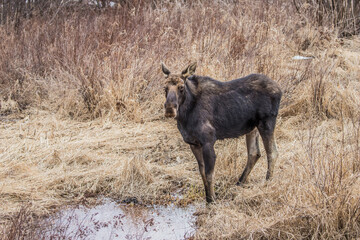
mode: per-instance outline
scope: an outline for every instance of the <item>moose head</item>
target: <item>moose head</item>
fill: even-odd
[[[165,117],[172,118],[177,118],[177,112],[179,107],[183,102],[185,98],[185,82],[188,77],[194,74],[196,69],[197,63],[195,62],[186,67],[180,74],[172,74],[162,62],[161,67],[166,79],[164,88],[165,92],[166,101],[164,105],[165,109]]]

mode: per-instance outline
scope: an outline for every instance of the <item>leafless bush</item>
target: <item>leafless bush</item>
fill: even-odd
[[[177,62],[181,65],[194,58],[204,65],[211,66],[210,70],[203,73],[219,79],[230,79],[253,72],[264,73],[275,79],[285,79],[289,76],[277,70],[283,67],[284,59],[274,56],[277,41],[289,42],[278,32],[273,32],[273,28],[287,22],[282,31],[288,32],[289,40],[295,44],[294,48],[304,51],[317,44],[318,38],[322,41],[322,36],[302,39],[300,28],[301,18],[294,15],[292,21],[285,20],[286,15],[275,13],[280,7],[290,13],[296,14],[292,4],[282,1],[276,1],[272,4],[264,4],[260,1],[244,1],[245,8],[239,8],[239,3],[227,2],[214,2],[200,1],[192,4],[180,1],[176,4],[158,1],[144,1],[138,2],[119,1],[117,7],[107,7],[99,11],[85,4],[75,6],[66,1],[52,3],[58,7],[56,13],[30,18],[23,18],[21,27],[16,30],[9,30],[6,23],[1,26],[2,45],[0,66],[1,86],[1,97],[6,100],[10,96],[22,109],[32,104],[51,100],[58,103],[57,109],[61,108],[71,116],[86,114],[92,117],[97,117],[115,113],[134,119],[144,110],[154,112],[151,102],[158,96],[156,90],[160,88],[159,80],[161,75],[154,66],[161,61]],[[39,9],[51,9],[48,1],[18,1],[17,4],[39,5]],[[22,83],[37,86],[37,90],[27,91],[33,93],[42,92],[36,95],[24,94],[19,87]],[[5,1],[3,6],[16,10],[15,3]],[[77,98],[69,98],[68,92],[78,91]],[[322,101],[316,90],[315,101]],[[290,86],[289,81],[285,81],[281,83]],[[248,17],[239,21],[245,13]],[[33,81],[34,78],[43,81]],[[216,55],[217,61],[213,60]]]
[[[0,239],[6,240],[25,239],[32,239],[37,238],[36,230],[35,232],[34,229],[37,229],[32,227],[31,224],[34,220],[31,214],[30,205],[28,205],[24,204],[17,213],[12,216],[11,217],[9,225],[6,226],[2,231],[2,236]]]

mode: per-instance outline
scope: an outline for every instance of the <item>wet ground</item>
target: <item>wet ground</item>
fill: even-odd
[[[51,224],[46,234],[48,238],[81,239],[152,239],[158,240],[165,239],[187,239],[194,235],[195,231],[195,218],[194,214],[195,210],[195,206],[179,207],[174,205],[162,206],[142,206],[130,204],[119,204],[109,199],[104,199],[100,204],[94,207],[89,207],[81,206],[74,208],[61,211],[54,217],[50,220]]]

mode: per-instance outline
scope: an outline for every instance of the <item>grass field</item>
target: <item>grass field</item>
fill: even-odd
[[[50,214],[66,205],[90,202],[99,195],[121,200],[135,197],[142,203],[166,204],[174,191],[184,196],[176,204],[183,205],[194,203],[198,206],[196,239],[356,239],[360,236],[360,35],[340,39],[340,27],[330,23],[321,25],[313,18],[311,1],[241,1],[146,1],[105,9],[95,9],[87,7],[73,7],[71,11],[64,6],[48,15],[24,19],[18,24],[10,23],[0,25],[0,222],[4,240],[31,236],[31,230],[38,218]],[[215,192],[218,200],[216,205],[206,207],[203,187],[196,160],[178,132],[175,120],[164,118],[163,75],[160,68],[161,60],[173,71],[180,71],[191,62],[198,61],[197,73],[225,81],[256,72],[266,74],[280,84],[283,94],[276,132],[279,154],[273,181],[264,181],[267,167],[265,153],[261,144],[262,156],[250,175],[248,184],[243,188],[235,185],[245,165],[247,157],[244,137],[216,142]],[[312,57],[312,60],[293,60],[296,55]],[[20,217],[19,211],[26,208],[25,220]]]

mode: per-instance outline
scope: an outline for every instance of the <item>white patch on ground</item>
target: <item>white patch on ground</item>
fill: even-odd
[[[308,57],[296,55],[297,56],[295,56],[291,59],[296,60],[310,60],[315,58],[313,57]]]
[[[67,239],[160,239],[186,239],[192,236],[195,232],[195,219],[194,215],[195,210],[195,206],[189,206],[185,208],[177,207],[173,205],[165,206],[155,206],[147,207],[118,204],[106,198],[102,204],[89,208],[82,206],[75,209],[71,209],[62,211],[54,218],[50,222],[52,223],[51,230],[48,230],[48,235],[53,236],[59,233]]]

